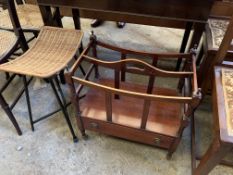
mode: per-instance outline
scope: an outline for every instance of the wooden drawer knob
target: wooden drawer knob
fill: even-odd
[[[161,141],[161,139],[160,138],[156,138],[155,137],[154,142],[156,145],[160,145]]]

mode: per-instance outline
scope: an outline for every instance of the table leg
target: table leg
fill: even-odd
[[[193,24],[192,22],[187,22],[186,25],[184,34],[183,39],[181,44],[180,53],[184,53],[187,45],[190,34]],[[177,64],[176,66],[176,70],[177,72],[180,68],[180,66],[182,62],[182,58],[178,58]]]
[[[78,9],[72,9],[73,20],[74,22],[75,29],[81,30],[80,14],[80,13]],[[80,53],[82,53],[83,49],[83,44],[81,43],[79,50]]]
[[[50,6],[45,6],[39,5],[40,10],[44,24],[44,25],[49,26],[54,26],[54,23],[52,13]]]
[[[232,150],[232,145],[227,144],[220,141],[219,138],[220,137],[216,137],[212,143],[208,150],[203,157],[200,162],[198,166],[195,170],[194,173],[194,175],[207,175],[215,166],[219,164],[224,157]]]
[[[195,23],[194,26],[194,31],[191,42],[189,48],[189,50],[195,46],[196,45],[198,45],[201,39],[203,32],[205,29],[205,23]],[[184,52],[187,44],[188,40],[193,24],[194,23],[188,22],[186,25],[185,33],[183,39],[180,51],[181,53]],[[177,62],[176,69],[177,72],[180,68],[180,66],[182,62],[182,58],[179,58]]]
[[[80,14],[79,10],[77,9],[72,9],[73,20],[74,22],[75,29],[79,29],[80,30],[81,29]]]
[[[61,16],[59,7],[56,7],[55,13],[54,16],[54,22],[57,24],[55,25],[62,28],[63,27],[62,20],[61,21],[62,17]]]
[[[194,31],[190,45],[189,50],[192,48],[194,48],[195,45],[198,45],[201,39],[203,33],[205,29],[205,25],[207,24],[204,23],[195,23],[194,26]]]

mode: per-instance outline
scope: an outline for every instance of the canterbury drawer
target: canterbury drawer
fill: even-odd
[[[159,147],[168,149],[173,141],[175,139],[174,138],[155,133],[149,131],[143,130],[141,130],[137,128],[133,128],[112,123],[109,122],[92,119],[90,118],[82,117],[83,122],[85,129],[94,131],[121,138],[134,141]]]

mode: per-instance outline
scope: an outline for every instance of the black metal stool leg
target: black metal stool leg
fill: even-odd
[[[31,128],[33,132],[34,130],[34,125],[32,115],[32,111],[31,106],[29,93],[28,88],[26,76],[23,76],[23,80],[25,91],[26,98],[28,110],[30,122]]]
[[[3,109],[8,116],[11,121],[13,124],[18,134],[18,135],[22,135],[22,132],[12,112],[9,107],[9,106],[6,102],[2,95],[0,93],[0,103]]]
[[[60,70],[59,77],[60,75],[60,80],[62,84],[66,84],[64,73],[64,70],[62,70],[61,72]]]
[[[79,66],[81,71],[84,76],[86,75],[86,73],[83,67],[82,66],[81,64],[80,66]],[[77,60],[78,58],[77,54],[76,56],[75,54],[74,59]]]
[[[84,76],[86,75],[86,73],[83,67],[82,66],[81,64],[80,66],[79,66],[81,71]]]
[[[59,96],[53,81],[53,79],[50,79],[50,83],[55,95],[58,102],[61,108],[65,118],[70,130],[73,137],[73,141],[76,142],[78,141],[78,139],[75,134],[71,123],[67,112],[66,109],[66,108],[63,104]]]
[[[83,48],[83,43],[81,42],[79,49],[79,53],[81,54],[82,53],[84,49]]]
[[[39,33],[39,31],[35,31],[34,33],[33,31],[33,35],[37,38]]]
[[[54,77],[56,85],[61,96],[64,108],[65,106],[66,108],[66,104],[67,106],[66,100],[60,85],[59,82],[59,80],[58,79],[56,75],[55,78]],[[67,110],[66,109],[66,111],[67,111]]]

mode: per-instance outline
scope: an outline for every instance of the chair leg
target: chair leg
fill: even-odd
[[[29,93],[28,88],[26,76],[21,77],[23,78],[24,87],[25,91],[26,98],[28,110],[30,122],[31,128],[33,132],[34,130],[34,125],[33,121],[32,112],[31,106]]]
[[[12,112],[9,107],[9,106],[6,102],[2,95],[0,93],[0,103],[3,109],[8,116],[15,128],[18,134],[18,135],[22,135],[22,132]]]
[[[74,143],[75,142],[78,142],[78,139],[75,134],[71,123],[66,109],[66,106],[64,106],[59,96],[55,86],[52,78],[51,77],[50,82],[51,86],[54,92],[56,98],[61,108],[65,118],[68,125],[73,138]]]

